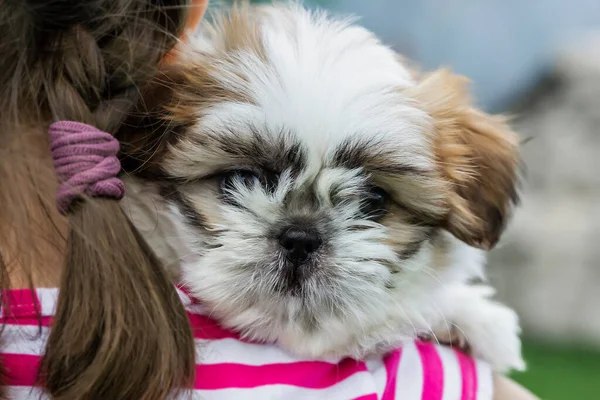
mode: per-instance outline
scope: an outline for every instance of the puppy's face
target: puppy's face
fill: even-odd
[[[185,246],[182,256],[184,281],[223,323],[255,339],[276,341],[293,351],[313,356],[328,354],[359,355],[428,327],[422,305],[445,272],[458,267],[451,264],[454,242],[448,232],[472,246],[487,248],[496,242],[515,194],[516,140],[503,123],[471,108],[463,92],[461,79],[444,72],[417,81],[396,56],[362,28],[312,15],[296,7],[271,7],[223,15],[187,52],[182,62],[150,85],[138,118],[130,119],[135,132],[123,132],[124,165],[160,181],[161,194]]]

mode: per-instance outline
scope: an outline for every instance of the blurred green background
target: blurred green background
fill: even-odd
[[[527,175],[523,191],[523,202],[500,245],[492,252],[488,270],[492,285],[498,288],[499,299],[518,310],[524,330],[524,354],[529,367],[527,372],[513,375],[514,379],[546,400],[600,400],[600,245],[600,122],[600,0],[307,0],[305,5],[329,9],[332,14],[357,15],[361,24],[373,31],[387,44],[429,70],[445,65],[471,78],[473,92],[479,104],[488,111],[516,114],[514,125],[524,138],[534,138],[523,147]]]
[[[547,343],[529,340],[524,342],[524,356],[528,364],[528,371],[524,373],[512,374],[515,380],[531,390],[538,396],[545,400],[592,400],[600,398],[600,354],[598,350],[572,345],[559,345],[555,343]]]

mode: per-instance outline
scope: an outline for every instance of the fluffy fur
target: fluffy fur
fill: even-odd
[[[515,189],[518,161],[517,138],[501,118],[490,116],[472,107],[464,89],[464,79],[443,70],[425,77],[412,73],[396,53],[381,44],[373,34],[347,20],[336,20],[291,4],[252,8],[239,8],[216,15],[184,52],[185,56],[146,88],[142,101],[128,122],[128,136],[136,138],[124,144],[124,166],[138,175],[129,181],[129,206],[135,222],[151,244],[171,244],[170,248],[155,247],[165,261],[222,324],[254,340],[274,342],[300,356],[320,358],[349,356],[358,357],[387,350],[417,335],[456,333],[468,341],[475,355],[485,358],[498,372],[522,367],[518,319],[512,310],[491,300],[491,289],[468,282],[482,278],[486,251],[497,242],[517,198]],[[292,225],[317,232],[323,243],[306,262],[293,264],[285,256],[277,237]],[[385,214],[377,220],[360,212],[366,198],[375,185],[390,194]],[[227,176],[233,176],[230,186],[222,186]]]

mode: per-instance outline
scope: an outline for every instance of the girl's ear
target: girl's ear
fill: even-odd
[[[189,7],[189,12],[186,24],[185,24],[183,32],[180,38],[181,42],[186,43],[189,37],[198,27],[206,11],[209,0],[192,0],[191,4]],[[164,66],[172,63],[178,59],[178,46],[177,46],[167,54],[163,60]]]
[[[489,250],[494,247],[504,229],[513,207],[518,202],[517,185],[520,160],[518,150],[519,140],[517,134],[512,131],[503,117],[486,114],[472,105],[466,89],[467,79],[444,70],[439,70],[425,77],[419,82],[412,95],[433,119],[434,128],[432,140],[441,175],[449,184],[448,200],[449,212],[445,221],[445,228],[461,240],[470,245]]]

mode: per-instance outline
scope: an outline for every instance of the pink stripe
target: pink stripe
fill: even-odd
[[[286,364],[275,364],[260,366],[251,366],[236,364],[226,364],[196,365],[197,378],[195,384],[195,389],[212,390],[230,388],[250,388],[273,384],[286,384],[305,388],[318,389],[328,388],[359,372],[367,370],[365,364],[348,358],[337,365],[319,362],[301,362]],[[35,386],[40,362],[40,356],[14,354],[1,354],[1,361],[8,374],[6,384],[10,386]],[[376,397],[368,396],[364,399],[376,399]]]
[[[39,356],[18,354],[0,354],[0,360],[7,373],[7,378],[6,385],[11,386],[35,386],[41,358]]]
[[[477,386],[478,386],[476,370],[475,361],[461,352],[455,349],[455,353],[459,363],[462,379],[462,387],[461,400],[476,400]]]
[[[272,364],[260,366],[253,366],[238,364],[226,364],[196,365],[196,376],[195,389],[206,390],[214,390],[228,388],[251,388],[268,385],[281,384],[313,389],[321,389],[330,387],[359,372],[368,370],[364,363],[349,359],[345,359],[337,365],[323,362],[298,362],[283,364]]]
[[[378,400],[378,398],[377,394],[369,394],[371,395],[366,395],[355,398],[352,400]]]
[[[22,289],[18,290],[7,290],[2,292],[5,300],[5,307],[2,311],[2,317],[7,318],[15,316],[25,316],[34,317],[40,315],[40,306],[38,297],[36,292],[28,289]]]
[[[398,370],[401,358],[401,349],[398,349],[385,356],[384,360],[384,364],[386,369],[386,386],[383,394],[381,400],[395,400],[395,393]]]
[[[231,338],[240,340],[239,335],[220,326],[217,322],[206,316],[197,314],[188,313],[188,317],[193,330],[194,337],[198,339],[220,339]]]
[[[52,323],[54,317],[23,317],[15,316],[13,317],[9,316],[0,319],[0,324],[16,325],[23,326],[34,326],[51,327]]]
[[[444,374],[442,361],[434,344],[418,341],[414,343],[420,355],[423,371],[423,385],[422,400],[441,400],[443,395],[444,385]]]

